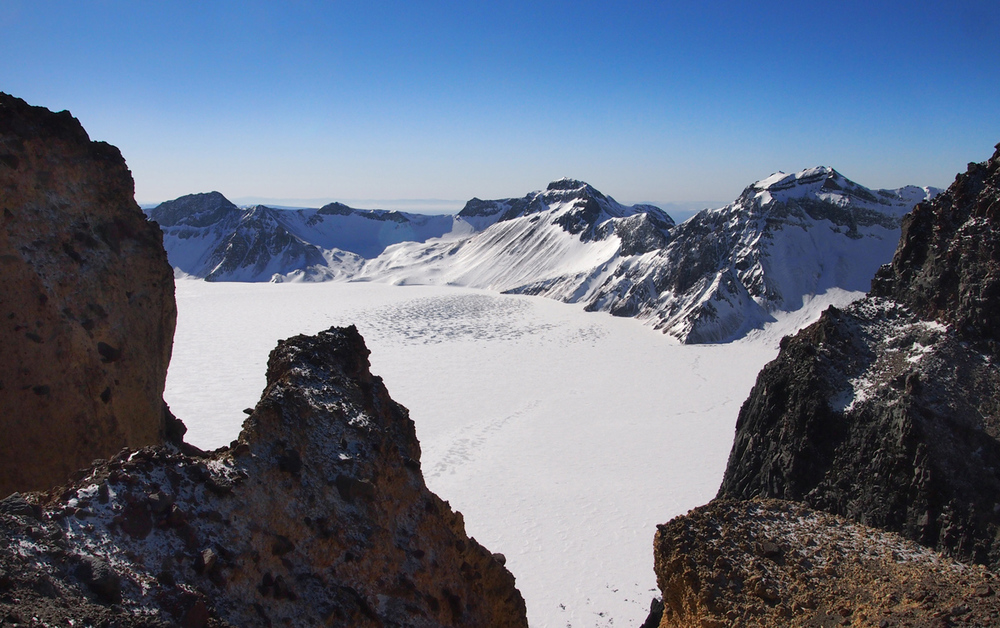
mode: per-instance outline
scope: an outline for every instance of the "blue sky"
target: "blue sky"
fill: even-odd
[[[947,186],[967,162],[987,159],[1000,139],[1000,5],[994,1],[793,3],[681,2],[185,2],[0,0],[0,90],[54,110],[69,109],[94,138],[118,145],[133,172],[139,202],[162,201],[192,192],[218,190],[231,198],[374,200],[495,198],[522,195],[562,176],[580,177],[623,202],[731,201],[748,184],[771,173],[827,164],[868,187]]]

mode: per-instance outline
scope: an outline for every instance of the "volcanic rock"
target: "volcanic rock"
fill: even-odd
[[[67,112],[55,113],[0,93],[0,332],[3,346],[0,381],[0,497],[14,491],[45,489],[67,480],[69,474],[99,458],[107,458],[124,447],[140,447],[164,442],[165,414],[162,396],[176,318],[173,274],[163,250],[160,230],[147,220],[135,202],[133,181],[119,150],[105,143],[91,141],[79,122]]]
[[[8,541],[0,552],[0,615],[35,616],[41,621],[99,619],[125,626],[170,625],[203,626],[526,626],[525,607],[511,575],[491,553],[465,534],[462,516],[426,488],[419,467],[420,450],[407,411],[390,398],[380,378],[371,375],[363,338],[351,327],[283,340],[268,358],[267,387],[234,446],[199,456],[184,455],[171,445],[126,452],[89,470],[83,479],[66,488],[21,498],[42,507],[39,518],[6,512],[27,512],[16,504],[0,513],[0,524]]]
[[[1000,229],[1000,148],[988,163],[973,165],[943,194],[929,204],[922,204],[905,220],[903,240],[891,266],[882,269],[871,296],[843,310],[829,309],[818,322],[785,341],[777,359],[763,369],[739,416],[736,437],[719,495],[728,498],[773,497],[800,501],[874,526],[903,533],[906,537],[972,561],[1000,567],[1000,380],[996,339],[1000,326],[995,318],[1000,298]]]
[[[654,544],[655,568],[664,603],[659,627],[789,626],[902,626],[997,625],[1000,620],[1000,601],[995,594],[1000,578],[983,567],[961,564],[900,536],[781,500],[718,500],[658,527]]]

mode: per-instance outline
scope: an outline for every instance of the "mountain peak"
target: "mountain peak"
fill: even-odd
[[[198,227],[216,222],[220,217],[226,214],[239,212],[239,208],[218,191],[204,193],[189,194],[170,201],[167,201],[148,211],[149,217],[157,222],[162,226],[170,226],[182,224]]]
[[[755,182],[752,187],[759,190],[779,191],[791,188],[797,185],[804,185],[816,183],[820,181],[832,181],[836,183],[847,180],[834,169],[826,166],[811,167],[792,174],[788,174],[779,171],[762,180]]]
[[[562,191],[571,190],[575,190],[591,186],[585,182],[575,179],[564,177],[549,183],[546,189],[552,191],[557,190]]]

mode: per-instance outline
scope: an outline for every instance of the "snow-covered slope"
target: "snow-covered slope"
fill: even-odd
[[[149,217],[158,222],[164,233],[164,243],[171,264],[181,273],[216,281],[264,281],[345,279],[356,273],[366,258],[378,256],[388,245],[403,241],[423,241],[450,232],[455,224],[452,216],[429,216],[382,210],[358,210],[339,203],[332,203],[319,209],[281,210],[260,205],[248,208],[239,208],[217,192],[185,196],[148,210]]]
[[[580,180],[563,179],[550,183],[546,190],[531,193],[522,198],[487,201],[472,198],[456,218],[457,225],[452,237],[432,240],[422,244],[404,243],[389,247],[381,256],[367,263],[355,279],[407,284],[455,285],[504,291],[518,291],[527,286],[561,279],[567,297],[586,289],[593,273],[621,255],[631,255],[659,249],[669,241],[673,220],[659,209],[648,205],[624,206]]]
[[[779,172],[748,187],[734,203],[720,209],[702,211],[673,230],[671,241],[661,249],[621,259],[602,283],[580,299],[588,309],[647,319],[657,328],[688,343],[725,342],[739,337],[771,320],[777,311],[791,312],[802,307],[804,298],[837,289],[866,293],[877,267],[890,261],[899,239],[899,219],[918,202],[932,197],[940,190],[910,186],[896,190],[870,190],[850,181],[831,168],[819,167],[788,175]],[[534,293],[549,294],[543,287]]]

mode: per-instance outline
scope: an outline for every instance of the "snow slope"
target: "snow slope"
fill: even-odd
[[[720,483],[732,441],[737,413],[761,366],[777,354],[775,339],[719,345],[686,346],[633,320],[588,313],[558,301],[459,288],[353,283],[298,284],[228,283],[177,281],[178,325],[164,399],[187,424],[189,441],[208,449],[235,439],[246,408],[253,406],[263,389],[266,358],[278,338],[319,331],[332,325],[357,324],[371,351],[372,372],[383,377],[393,398],[409,408],[422,447],[422,468],[429,486],[464,514],[468,532],[491,550],[504,553],[525,599],[533,628],[639,626],[655,593],[651,546],[656,525],[711,499]]]
[[[387,282],[399,285],[453,285],[514,292],[524,286],[567,275],[586,276],[615,258],[624,250],[646,251],[660,247],[668,240],[673,221],[657,208],[648,205],[623,206],[582,181],[562,179],[550,183],[546,190],[532,193],[523,198],[486,201],[472,198],[456,219],[468,225],[466,237],[431,241],[421,244],[406,242],[388,248],[381,256],[366,263],[354,279]]]

